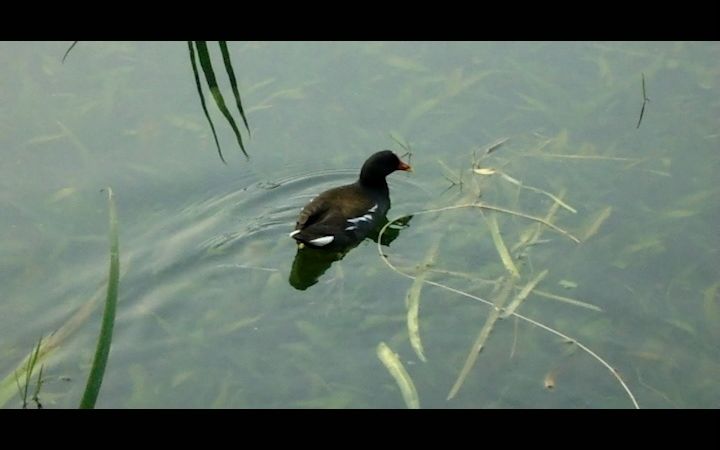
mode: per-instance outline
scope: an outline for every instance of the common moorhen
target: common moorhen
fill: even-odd
[[[321,193],[304,207],[297,220],[295,230],[289,235],[296,240],[301,249],[306,245],[311,247],[336,250],[352,246],[366,237],[379,223],[378,219],[385,216],[390,207],[389,191],[386,180],[386,176],[397,170],[412,171],[411,166],[405,163],[390,150],[384,150],[371,155],[363,165],[358,180],[354,183],[330,189]]]

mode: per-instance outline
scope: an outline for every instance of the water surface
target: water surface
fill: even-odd
[[[445,400],[490,310],[484,304],[433,286],[422,287],[419,324],[426,362],[419,360],[408,339],[405,298],[412,283],[383,264],[375,243],[367,240],[329,268],[312,288],[297,291],[288,281],[297,248],[288,236],[300,208],[319,191],[354,180],[365,158],[381,148],[406,153],[397,140],[410,146],[415,173],[390,175],[393,217],[477,200],[543,217],[554,202],[547,195],[521,188],[497,174],[488,177],[473,173],[474,152],[503,137],[509,140],[481,162],[524,184],[558,195],[578,213],[559,208],[553,223],[582,237],[605,210],[611,211],[594,234],[578,245],[549,229],[516,260],[524,284],[546,268],[549,272],[536,289],[596,305],[601,312],[531,294],[518,311],[585,344],[615,368],[644,408],[717,407],[720,396],[720,272],[719,236],[720,46],[714,43],[228,43],[252,132],[246,161],[223,117],[209,104],[228,165],[221,163],[199,102],[185,43],[79,43],[63,64],[59,63],[70,42],[0,42],[0,289],[0,378],[8,376],[39,339],[58,329],[104,285],[108,266],[107,203],[101,188],[112,185],[118,203],[122,275],[113,345],[98,408],[190,407],[195,408],[404,408],[399,388],[375,353],[378,343],[387,342],[408,371],[424,408],[625,408],[633,405],[612,374],[582,350],[539,328],[511,318],[498,322],[456,398]],[[403,271],[416,274],[429,249],[439,241],[438,254],[426,278],[492,301],[493,281],[506,273],[482,214],[476,208],[415,215],[384,253]],[[45,361],[46,382],[40,396],[47,408],[77,407],[93,354],[101,313],[99,307]],[[536,225],[526,219],[497,214],[500,232],[509,248]],[[642,73],[649,98],[641,126],[636,128],[642,102]],[[233,95],[222,72],[218,78],[228,100]],[[2,407],[22,406],[15,391]]]

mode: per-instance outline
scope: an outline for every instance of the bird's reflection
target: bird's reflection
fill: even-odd
[[[322,275],[329,269],[334,262],[342,260],[346,255],[362,241],[359,241],[343,249],[337,250],[330,250],[305,246],[304,248],[298,248],[293,263],[289,279],[289,283],[295,288],[299,290],[305,290],[317,283]],[[400,231],[408,226],[412,216],[407,216],[395,221],[392,225],[388,226],[382,236],[381,244],[388,247],[399,235]],[[382,216],[379,225],[366,237],[377,243],[380,231],[388,221],[386,216]]]

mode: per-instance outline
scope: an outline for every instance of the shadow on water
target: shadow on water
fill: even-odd
[[[289,281],[290,285],[298,290],[305,290],[317,283],[322,275],[329,269],[334,262],[342,260],[351,250],[359,245],[363,241],[360,241],[344,249],[336,250],[319,249],[308,247],[298,248],[293,263],[290,274]],[[386,231],[383,235],[381,244],[388,247],[399,235],[401,230],[408,227],[412,216],[398,220],[391,226]],[[382,216],[379,225],[366,237],[377,243],[379,233],[388,221],[386,216]]]

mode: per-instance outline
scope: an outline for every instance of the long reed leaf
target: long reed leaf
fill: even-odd
[[[192,41],[188,41],[188,46],[190,54],[191,65],[192,67],[198,93],[203,111],[209,123],[218,151],[219,157],[224,164],[227,164],[222,154],[222,151],[217,136],[214,125],[207,109],[205,99],[203,94],[196,61],[195,60],[195,52]]]
[[[219,41],[219,45],[222,55],[225,67],[235,98],[238,109],[248,133],[250,133],[250,129],[242,105],[236,79],[227,47],[226,41]]]
[[[116,208],[112,190],[108,187],[109,220],[110,226],[110,259],[107,294],[100,333],[92,366],[80,405],[80,409],[90,409],[94,408],[101,386],[111,346],[118,292],[120,263],[119,256],[118,222]]]
[[[229,123],[234,132],[240,147],[244,155],[249,158],[244,146],[241,135],[233,118],[226,105],[223,97],[217,83],[207,47],[206,41],[196,41],[195,43],[200,64],[206,79],[206,82],[215,102],[223,115]]]

